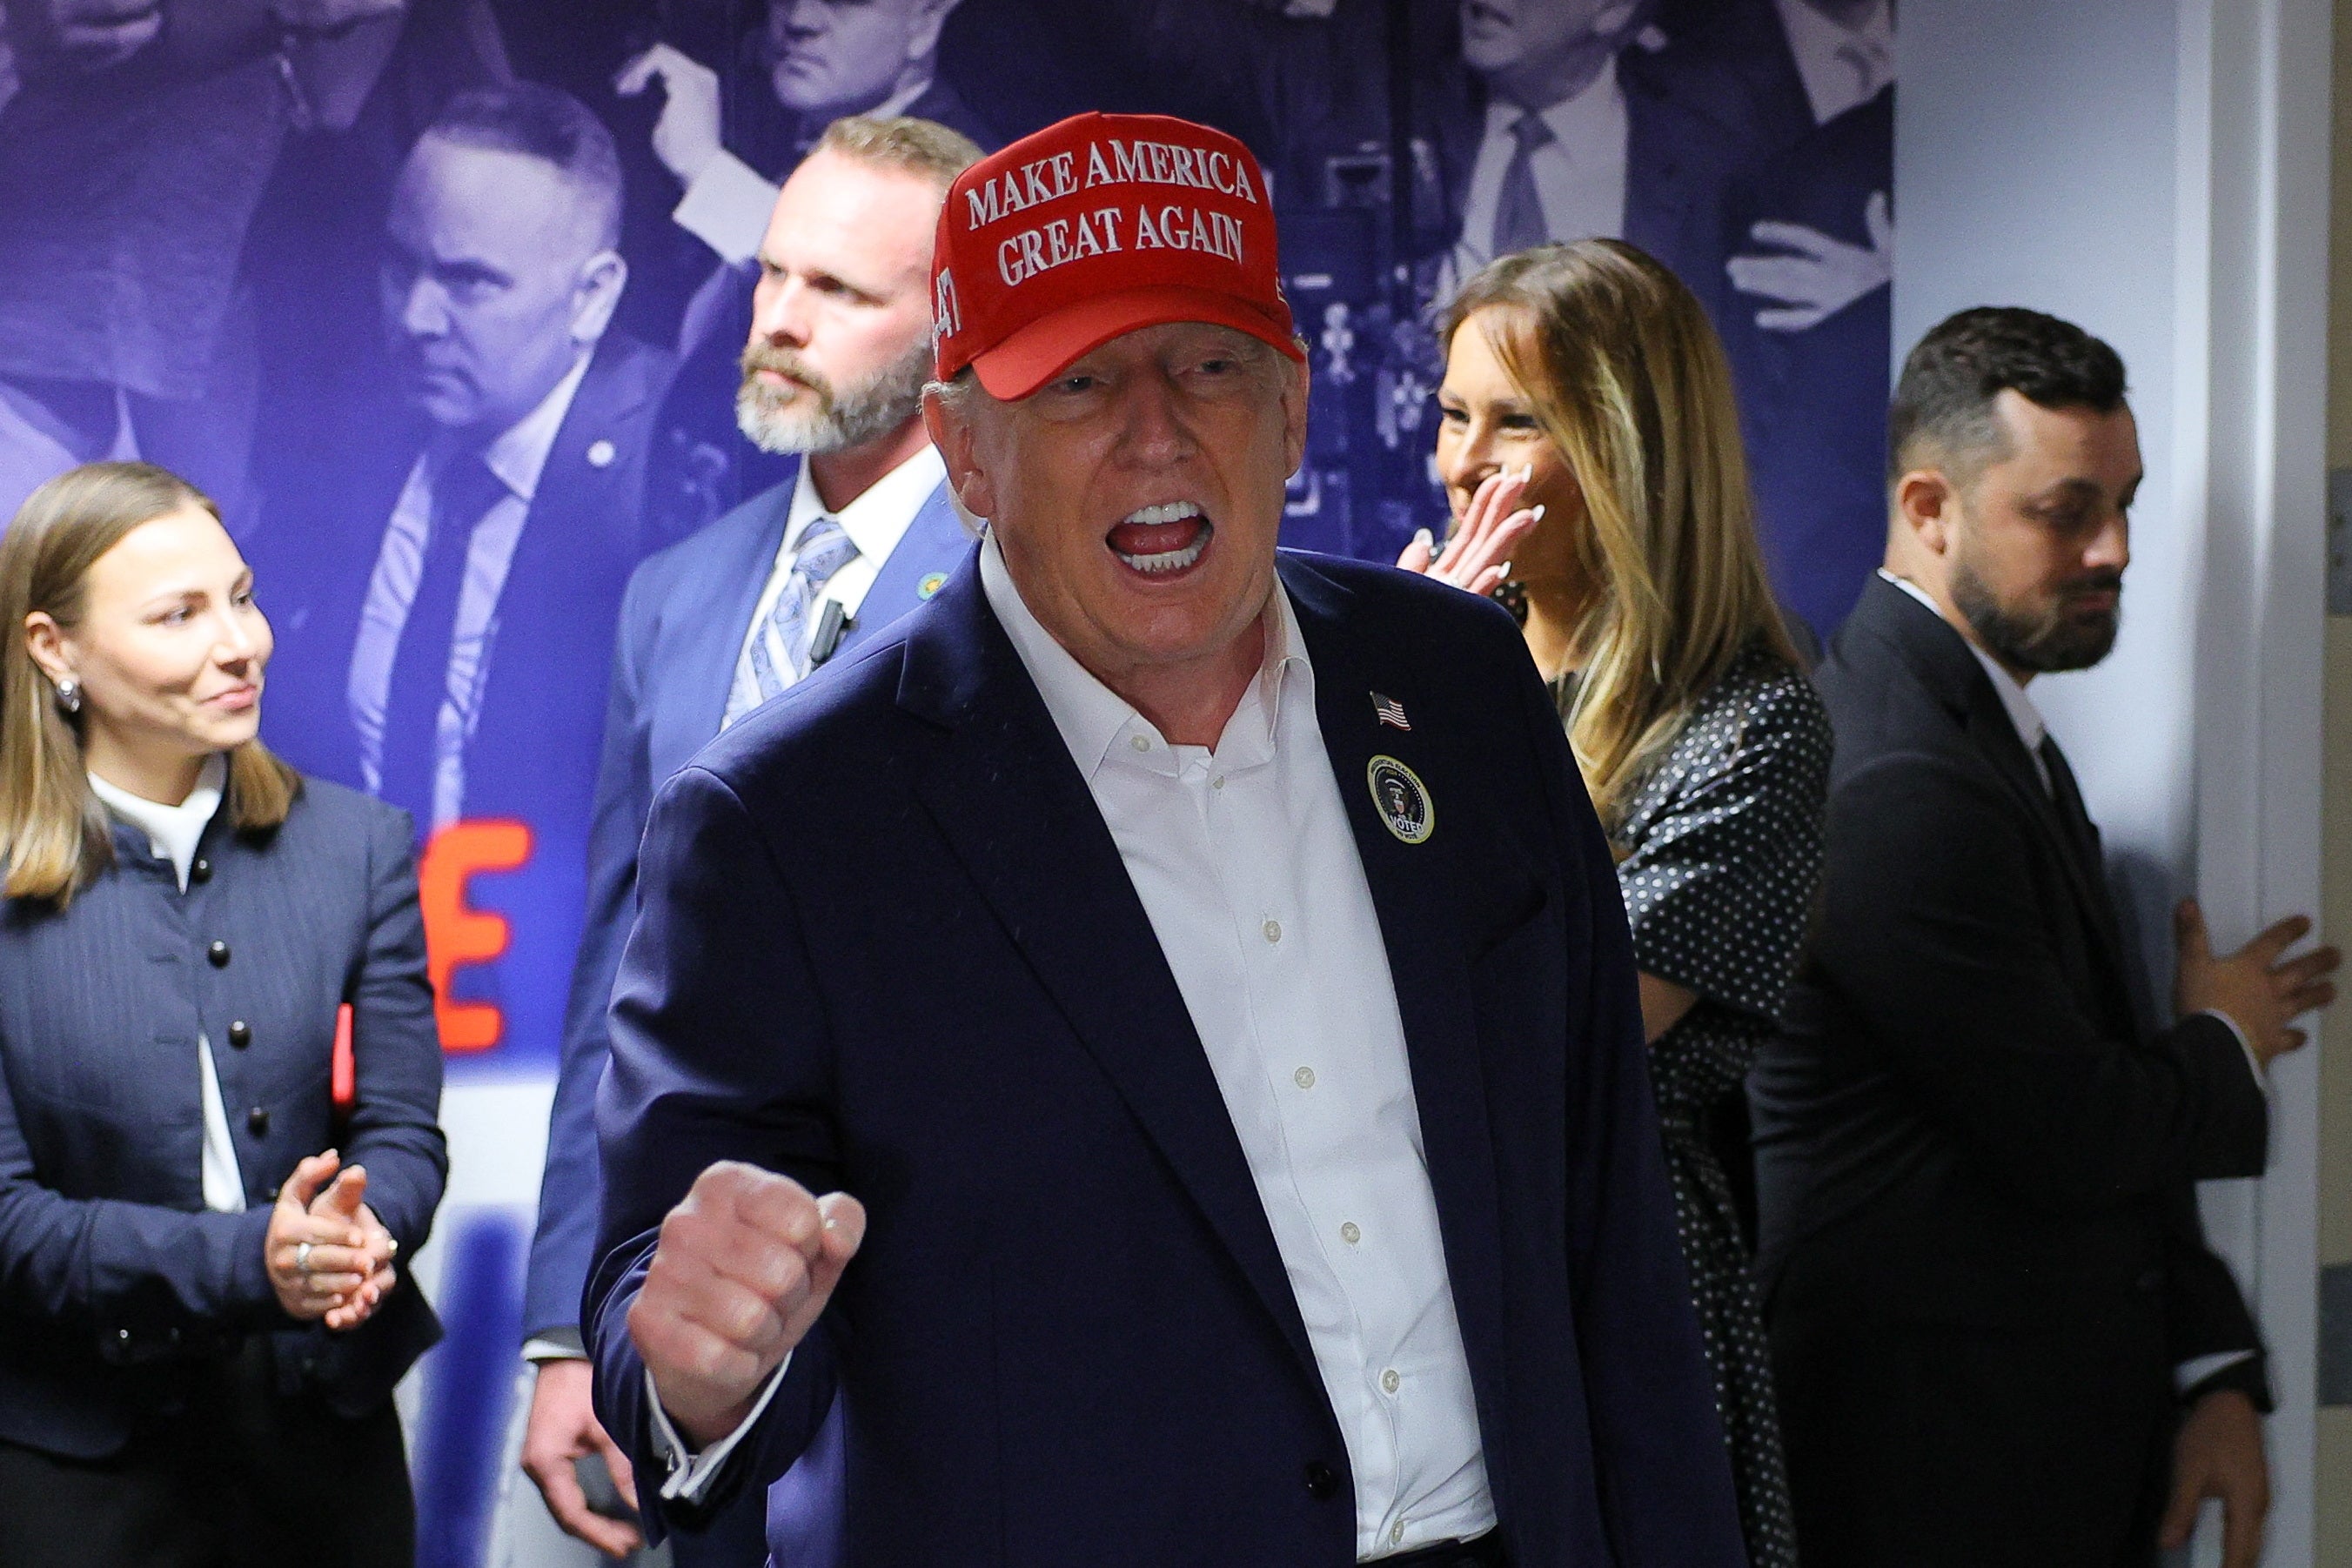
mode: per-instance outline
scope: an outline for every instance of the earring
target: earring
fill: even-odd
[[[82,698],[79,680],[69,676],[58,679],[56,683],[56,699],[60,710],[68,715],[79,713],[82,706]]]

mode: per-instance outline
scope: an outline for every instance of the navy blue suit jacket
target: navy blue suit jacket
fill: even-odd
[[[589,854],[589,901],[567,1006],[563,1050],[526,1289],[525,1334],[575,1328],[594,1249],[598,1184],[593,1100],[607,1052],[607,1015],[613,980],[635,910],[638,845],[657,787],[718,735],[740,647],[783,537],[794,489],[790,479],[642,563],[630,581],[619,616]],[[918,605],[962,560],[971,542],[941,487],[919,510],[878,575],[835,654],[839,660]]]
[[[642,1364],[625,1329],[664,1216],[714,1160],[740,1159],[862,1198],[871,1218],[863,1250],[714,1495],[776,1477],[809,1442],[838,1387],[846,1408],[845,1560],[865,1565],[1344,1564],[1355,1560],[1353,1489],[1345,1447],[1243,1152],[1182,998],[1101,816],[967,562],[928,607],[856,658],[735,727],[663,788],[643,843],[640,916],[619,975],[598,1121],[607,1178],[602,1254],[584,1320],[604,1422],[656,1478]],[[1470,596],[1385,569],[1294,555],[1281,564],[1316,670],[1319,718],[1383,926],[1500,1524],[1517,1568],[1744,1563],[1727,1465],[1687,1293],[1645,1066],[1633,960],[1610,858],[1549,703],[1507,616]],[[1377,752],[1408,762],[1435,800],[1435,835],[1408,846],[1383,827],[1363,780]],[[1375,724],[1373,689],[1408,708],[1411,733]]]
[[[425,1300],[405,1279],[365,1326],[343,1334],[297,1323],[280,1310],[264,1268],[264,1241],[275,1193],[299,1160],[332,1145],[368,1172],[367,1202],[411,1259],[426,1238],[446,1170],[436,1121],[442,1074],[406,815],[329,784],[308,781],[284,825],[270,833],[238,834],[222,813],[204,833],[185,893],[140,831],[117,824],[114,859],[64,910],[19,899],[0,903],[0,1438],[86,1460],[114,1454],[172,1380],[163,1365],[238,1333],[270,1332],[282,1389],[311,1388],[345,1415],[373,1409],[440,1330]],[[209,1037],[249,1208],[234,1215],[204,1209],[198,1035]],[[330,1072],[338,1007],[353,1005],[357,1102],[346,1127],[333,1127]]]

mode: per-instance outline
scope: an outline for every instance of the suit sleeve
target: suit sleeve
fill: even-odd
[[[1631,1568],[1735,1568],[1747,1563],[1727,1449],[1682,1256],[1650,1079],[1633,947],[1610,852],[1552,706],[1522,655],[1517,661],[1537,766],[1546,782],[1570,915],[1571,997],[1569,1016],[1567,1255],[1602,1513],[1618,1562]]]
[[[824,1005],[776,858],[741,802],[719,777],[691,766],[661,787],[645,836],[639,870],[640,914],[621,964],[611,1017],[611,1058],[596,1103],[605,1185],[597,1266],[589,1284],[583,1328],[595,1372],[598,1415],[638,1467],[640,1500],[653,1501],[666,1471],[654,1443],[644,1365],[627,1331],[626,1316],[642,1286],[664,1219],[703,1170],[718,1161],[740,1161],[786,1174],[816,1193],[840,1188],[842,1166],[830,1105],[832,1078]],[[763,1486],[782,1473],[814,1437],[832,1399],[844,1307],[839,1295],[793,1356],[782,1385],[720,1474],[695,1502],[662,1501],[658,1526],[698,1527],[747,1483]]]
[[[2074,919],[2071,904],[2053,910],[2034,892],[2032,849],[2013,802],[1997,787],[1939,758],[1893,752],[1839,783],[1831,795],[1824,922],[1817,954],[1832,991],[1859,1013],[1865,1032],[1927,1112],[1969,1147],[2015,1201],[2052,1214],[2078,1215],[2169,1191],[2189,1179],[2258,1175],[2265,1154],[2266,1105],[2226,1024],[2195,1016],[2146,1044],[2105,1037],[2081,1007],[2056,960],[2052,919]]]
[[[600,1181],[595,1121],[596,1092],[609,1052],[608,1014],[614,982],[635,911],[638,847],[650,805],[651,782],[635,632],[640,624],[641,575],[633,582],[619,620],[589,845],[588,900],[566,1010],[561,1062],[550,1121],[547,1154],[525,1291],[524,1338],[577,1332],[583,1293],[594,1255]]]
[[[354,1101],[342,1152],[345,1164],[364,1164],[368,1173],[366,1202],[411,1259],[425,1244],[443,1193],[447,1166],[446,1141],[437,1122],[444,1066],[429,981],[416,870],[405,814],[373,813],[366,931],[349,986],[353,1016]]]

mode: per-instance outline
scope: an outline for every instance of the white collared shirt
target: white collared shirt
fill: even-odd
[[[753,640],[764,627],[789,579],[807,528],[820,517],[832,515],[859,552],[829,579],[812,609],[814,618],[826,602],[839,604],[845,620],[854,620],[884,566],[918,514],[945,479],[944,462],[928,443],[836,512],[826,513],[804,458],[799,467],[782,537],[769,577],[741,637],[734,679],[739,686],[748,678]]]
[[[476,720],[495,634],[499,602],[546,463],[593,354],[592,345],[583,348],[571,370],[532,411],[492,442],[481,458],[508,490],[473,524],[449,651],[445,698],[437,721],[432,820],[419,828],[435,830],[461,816],[466,785],[464,751]],[[401,635],[421,582],[432,521],[434,462],[430,454],[418,458],[392,513],[369,584],[347,680],[346,700],[359,738],[362,782],[371,794],[381,790],[383,729]]]
[[[227,773],[226,757],[216,753],[204,763],[196,787],[177,805],[147,801],[91,773],[88,777],[92,790],[111,812],[147,835],[153,854],[172,866],[181,891],[184,893],[197,845],[222,802]],[[219,1213],[242,1213],[247,1207],[244,1186],[208,1038],[200,1032],[196,1048],[204,1137],[200,1170],[201,1190],[206,1210]]]
[[[1626,101],[1613,56],[1584,90],[1539,112],[1553,139],[1529,154],[1528,163],[1550,240],[1557,242],[1622,236],[1625,217],[1630,122]],[[1462,236],[1454,258],[1456,279],[1464,279],[1497,255],[1496,233],[1505,178],[1518,144],[1512,127],[1528,111],[1498,96],[1487,105],[1485,133],[1473,170],[1465,205]]]
[[[1823,14],[1807,0],[1776,0],[1784,28],[1817,123],[1822,124],[1877,96],[1895,78],[1895,26],[1889,0],[1876,0],[1855,25],[1849,26]]]
[[[1151,723],[1081,667],[1026,608],[991,536],[981,550],[982,585],[1092,792],[1171,968],[1217,1080],[1285,1265],[1354,1474],[1359,1560],[1484,1533],[1495,1521],[1467,1362],[1448,1278],[1402,1027],[1379,920],[1317,718],[1313,671],[1286,594],[1276,587],[1265,666],[1213,748],[1170,744]]]

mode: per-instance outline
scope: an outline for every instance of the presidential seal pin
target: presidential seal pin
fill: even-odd
[[[920,579],[917,590],[919,600],[927,601],[936,595],[947,580],[947,573],[932,572]]]
[[[1433,829],[1434,814],[1432,797],[1421,780],[1405,763],[1391,756],[1378,753],[1370,760],[1367,777],[1371,795],[1381,820],[1394,837],[1409,846],[1427,841]]]

